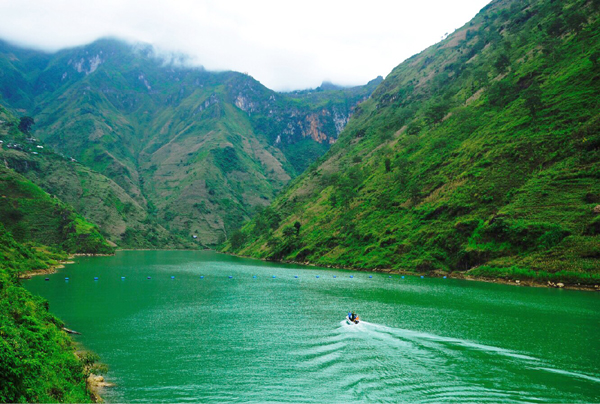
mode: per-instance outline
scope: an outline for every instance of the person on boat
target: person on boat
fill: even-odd
[[[349,317],[350,321],[355,322],[357,321],[358,317],[354,311],[349,315]]]

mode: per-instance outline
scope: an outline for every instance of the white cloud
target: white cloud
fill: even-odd
[[[347,85],[362,84],[379,75],[385,76],[400,62],[439,40],[444,33],[451,32],[468,21],[486,4],[487,0],[450,1],[446,0],[395,1],[383,0],[360,1],[352,0],[255,1],[231,0],[102,0],[0,0],[0,38],[22,45],[50,51],[85,44],[104,36],[120,37],[127,40],[153,43],[159,50],[181,52],[191,56],[193,60],[211,70],[234,70],[248,73],[272,89],[283,90],[316,87],[324,80]]]

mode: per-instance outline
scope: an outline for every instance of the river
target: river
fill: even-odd
[[[369,402],[600,402],[600,293],[580,291],[521,287],[471,281],[338,270],[269,263],[223,255],[207,251],[122,251],[111,257],[80,257],[54,275],[35,277],[25,282],[27,289],[48,299],[51,311],[82,335],[74,338],[99,355],[109,368],[106,378],[117,386],[105,389],[102,395],[107,402],[288,402],[316,403]],[[349,310],[356,310],[363,321],[357,325],[347,325],[343,319]]]

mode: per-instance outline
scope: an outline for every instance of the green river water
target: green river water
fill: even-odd
[[[201,251],[125,251],[110,257],[83,257],[45,280],[43,275],[24,282],[27,289],[48,299],[51,311],[65,321],[66,326],[83,333],[75,339],[98,354],[109,367],[106,379],[117,386],[105,389],[102,395],[107,402],[299,402],[303,403],[378,402],[600,402],[600,293],[512,286],[460,280],[380,274],[267,263]],[[348,310],[356,310],[364,322],[350,326],[343,321]]]

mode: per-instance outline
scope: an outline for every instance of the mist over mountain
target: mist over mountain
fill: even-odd
[[[150,215],[129,215],[126,226],[99,221],[100,226],[117,245],[144,246],[144,241],[134,242],[126,235],[144,230],[144,222],[151,219],[163,227],[185,238],[197,237],[196,241],[204,245],[215,244],[253,215],[257,208],[267,206],[290,179],[299,174],[334,143],[358,103],[366,99],[382,79],[375,80],[365,86],[350,88],[322,88],[291,93],[278,93],[268,89],[246,74],[234,72],[210,72],[200,68],[189,68],[176,61],[158,57],[152,47],[145,45],[132,45],[113,39],[103,39],[88,45],[49,54],[19,48],[0,42],[0,89],[3,104],[19,114],[35,118],[35,135],[54,150],[109,178],[132,200],[130,204]]]

